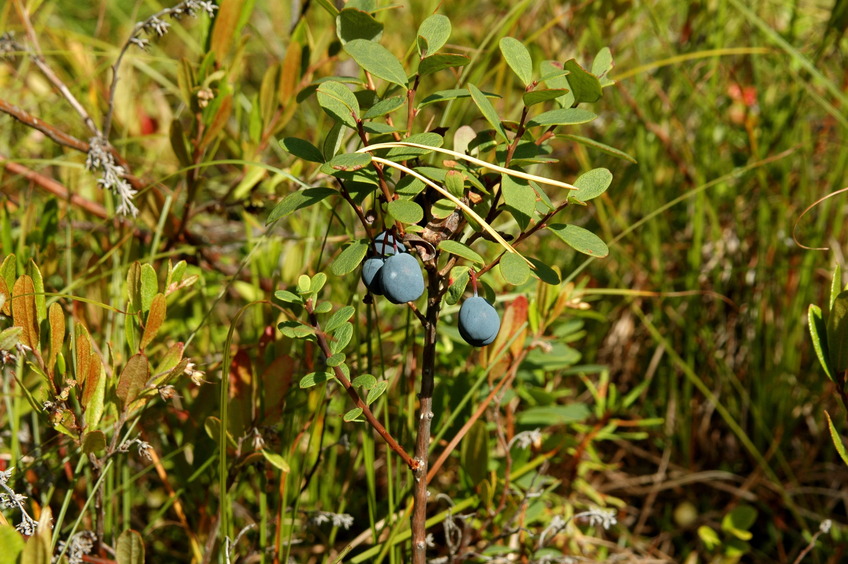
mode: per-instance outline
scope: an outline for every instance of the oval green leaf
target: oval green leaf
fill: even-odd
[[[333,262],[331,268],[332,273],[338,276],[346,275],[354,270],[361,262],[367,253],[368,247],[367,241],[361,240],[357,240],[348,245]]]
[[[488,99],[477,87],[472,84],[468,84],[468,89],[474,102],[480,110],[484,117],[492,126],[498,134],[503,140],[508,141],[507,134],[494,107]]]
[[[422,220],[424,216],[423,208],[418,204],[413,201],[409,200],[398,199],[391,202],[387,205],[387,210],[390,215],[398,221],[405,224],[416,224]]]
[[[345,44],[344,49],[362,68],[377,77],[400,86],[405,89],[408,81],[407,77],[402,65],[390,51],[378,43],[361,39],[355,39]]]
[[[525,283],[530,278],[531,270],[526,261],[522,257],[517,254],[511,253],[506,253],[501,259],[499,266],[501,274],[506,281],[511,284],[517,286]]]
[[[358,117],[360,113],[359,105],[355,96],[348,87],[338,82],[332,81],[321,83],[317,90],[317,96],[319,104],[328,115],[337,121],[351,128],[356,129]]]
[[[581,201],[588,201],[604,193],[612,182],[613,176],[611,172],[605,168],[597,168],[584,173],[573,184],[578,189],[569,195]]]
[[[605,257],[609,254],[609,250],[607,246],[597,235],[586,229],[575,225],[553,224],[547,228],[567,244],[579,252],[595,257],[601,258]]]
[[[418,35],[417,47],[420,57],[426,57],[435,53],[444,46],[451,34],[451,23],[449,18],[440,14],[434,14],[425,19],[419,27],[417,35]]]
[[[500,50],[509,66],[525,86],[529,85],[532,81],[532,60],[529,52],[523,43],[512,37],[503,37],[499,43]]]
[[[547,111],[541,114],[528,121],[527,127],[559,125],[573,125],[585,123],[593,120],[598,116],[590,111],[579,108],[566,108]]]
[[[283,148],[291,154],[301,159],[312,162],[323,163],[325,160],[320,150],[309,142],[305,140],[293,137],[285,137],[280,143]]]
[[[484,260],[482,256],[467,246],[457,241],[446,240],[439,243],[439,249],[478,264],[484,264]]]

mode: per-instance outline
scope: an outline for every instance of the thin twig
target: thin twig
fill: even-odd
[[[82,119],[85,124],[94,136],[102,136],[97,127],[85,108],[77,99],[63,82],[53,71],[43,58],[38,40],[38,36],[33,27],[26,8],[20,0],[14,0],[15,7],[22,24],[26,31],[27,37],[32,47],[30,54],[31,58],[42,73],[48,80],[61,94]]]
[[[334,366],[333,370],[336,377],[343,386],[357,407],[362,409],[362,414],[368,422],[384,440],[390,448],[400,456],[410,469],[415,470],[420,466],[391,435],[373,414],[368,405],[359,395],[339,366]],[[321,329],[310,300],[306,302],[305,308],[309,316],[310,325],[315,329],[315,336],[324,355],[328,358],[333,354],[325,334]]]

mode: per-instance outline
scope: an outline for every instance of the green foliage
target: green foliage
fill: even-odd
[[[102,529],[103,546],[86,557],[137,562],[140,545],[154,561],[309,561],[400,562],[411,560],[410,495],[419,483],[377,425],[409,455],[416,444],[425,358],[434,376],[427,533],[433,534],[432,559],[747,561],[838,560],[845,529],[833,504],[845,455],[842,356],[841,275],[833,276],[830,299],[821,290],[827,257],[794,245],[844,242],[844,209],[826,203],[796,222],[801,209],[822,196],[822,187],[844,185],[846,156],[839,42],[844,2],[787,17],[775,4],[710,3],[674,12],[645,3],[591,2],[563,11],[558,3],[457,3],[396,5],[366,0],[278,3],[226,0],[194,17],[158,16],[170,26],[166,37],[131,21],[156,9],[126,4],[41,3],[5,11],[0,74],[16,77],[0,95],[5,134],[0,142],[0,350],[3,356],[0,455],[28,512],[55,517],[28,541],[11,527],[24,522],[19,509],[3,509],[0,543],[7,559],[68,562],[58,543]],[[373,234],[388,230],[401,241],[434,294],[398,307],[360,287],[357,267],[374,254]],[[490,345],[474,351],[458,333],[458,313],[475,286],[495,306],[503,327]],[[90,139],[105,126],[104,145],[132,190],[138,216],[114,216],[122,200],[98,167],[86,170]],[[583,515],[600,505],[629,518],[611,527]],[[810,377],[816,357],[829,378]]]

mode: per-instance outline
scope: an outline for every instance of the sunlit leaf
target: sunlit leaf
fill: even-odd
[[[368,243],[363,240],[357,240],[348,245],[333,262],[331,266],[331,272],[338,276],[342,276],[351,272],[358,267],[368,250]]]
[[[325,112],[337,121],[351,128],[356,129],[360,113],[359,104],[355,96],[347,86],[335,81],[329,81],[321,84],[317,90],[317,97],[319,104]]]
[[[613,176],[611,172],[605,168],[595,168],[581,175],[573,184],[577,189],[569,194],[569,196],[585,202],[590,200],[604,193],[612,182]]]
[[[378,43],[362,39],[355,39],[345,44],[344,49],[362,68],[377,77],[405,88],[408,80],[402,65],[390,51]]]
[[[468,89],[474,102],[480,110],[486,120],[490,123],[497,133],[503,140],[508,141],[508,137],[503,125],[494,107],[488,99],[477,87],[472,84],[468,84]]]
[[[417,44],[418,52],[421,57],[427,57],[435,53],[442,48],[449,38],[451,33],[451,23],[449,18],[440,14],[433,14],[424,20],[420,26],[417,33],[418,39]]]
[[[499,43],[499,48],[507,63],[525,87],[532,82],[532,73],[533,69],[532,60],[529,52],[523,43],[512,37],[503,37]]]
[[[587,229],[574,225],[556,224],[548,225],[548,229],[567,244],[581,253],[600,258],[607,256],[609,252],[607,245],[596,235]]]
[[[485,262],[482,256],[467,246],[457,241],[449,240],[444,240],[439,243],[439,249],[446,252],[450,253],[475,263],[484,264]]]
[[[521,285],[529,279],[531,274],[531,270],[526,261],[518,255],[513,253],[507,253],[500,259],[499,267],[501,274],[507,282],[513,285]]]

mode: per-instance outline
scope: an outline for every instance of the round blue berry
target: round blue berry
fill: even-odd
[[[396,304],[404,303],[416,300],[424,293],[424,280],[419,263],[413,256],[407,253],[394,254],[386,259],[380,271],[380,278],[384,294],[389,301]]]
[[[495,340],[500,328],[500,319],[495,309],[484,298],[476,296],[465,300],[460,308],[459,319],[459,331],[464,340],[470,345],[478,347],[489,345]]]

